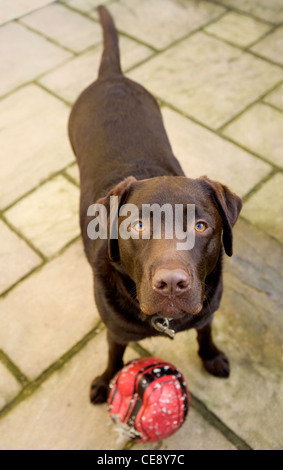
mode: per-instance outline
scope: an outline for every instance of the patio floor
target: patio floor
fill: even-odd
[[[1,148],[0,205],[0,449],[159,449],[163,450],[222,449],[282,449],[282,302],[283,174],[283,8],[281,0],[225,0],[211,1],[189,0],[70,0],[53,2],[46,0],[2,0],[0,8],[0,43],[5,45],[0,52],[0,130]],[[92,406],[88,398],[90,381],[105,367],[107,349],[104,328],[94,303],[91,271],[84,256],[78,223],[79,181],[78,170],[67,138],[67,122],[72,104],[78,95],[96,76],[102,48],[102,36],[95,6],[108,3],[120,34],[122,66],[126,74],[143,85],[158,98],[173,149],[188,177],[197,177],[205,174],[226,184],[243,198],[244,206],[234,231],[234,256],[224,262],[224,296],[214,322],[216,344],[228,354],[232,370],[229,380],[221,380],[208,375],[202,367],[198,356],[195,330],[178,334],[173,344],[165,338],[148,339],[127,349],[126,361],[144,354],[155,355],[171,361],[184,373],[192,396],[192,403],[188,419],[176,434],[158,443],[141,445],[120,438],[110,420],[106,405]]]

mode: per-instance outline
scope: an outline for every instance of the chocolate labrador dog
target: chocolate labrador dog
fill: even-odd
[[[173,337],[174,333],[191,328],[196,328],[199,347],[199,354],[207,371],[217,377],[229,377],[229,363],[224,353],[217,348],[212,340],[211,325],[214,312],[218,309],[222,293],[221,259],[224,249],[228,256],[232,256],[232,230],[241,209],[241,200],[225,186],[206,177],[191,179],[186,177],[173,153],[165,131],[159,107],[154,97],[141,86],[125,77],[121,70],[117,34],[112,18],[105,7],[98,7],[104,35],[104,49],[99,70],[98,79],[81,94],[73,107],[69,122],[69,133],[71,144],[79,165],[81,186],[80,215],[81,230],[87,258],[93,270],[95,299],[100,315],[107,328],[109,352],[107,369],[92,382],[90,396],[92,403],[101,403],[107,399],[109,381],[123,365],[123,353],[128,343],[156,335]],[[125,204],[132,204],[140,211],[144,205],[195,205],[194,246],[190,249],[177,249],[176,233],[170,238],[163,235],[156,239],[141,216],[127,225],[127,232],[138,236],[121,237],[119,228],[128,215],[121,211]],[[89,209],[96,202],[110,211],[112,196],[116,196],[119,211],[117,236],[111,237],[111,225],[109,221],[108,239],[89,237],[89,224],[92,216],[98,213]],[[184,214],[184,227],[189,223]],[[164,217],[160,217],[163,228]],[[142,236],[147,230],[147,237]]]

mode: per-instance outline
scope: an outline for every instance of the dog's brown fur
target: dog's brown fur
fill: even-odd
[[[113,21],[105,7],[98,7],[104,34],[104,50],[97,80],[82,93],[74,105],[69,122],[70,140],[79,165],[81,186],[80,221],[86,255],[93,269],[95,298],[100,315],[108,330],[109,355],[107,367],[103,374],[94,380],[91,387],[91,402],[96,403],[106,401],[109,381],[122,366],[122,357],[127,344],[146,337],[160,334],[151,325],[152,315],[157,313],[162,317],[171,317],[170,327],[177,331],[193,328],[197,329],[200,355],[207,370],[216,376],[225,377],[229,376],[229,363],[225,355],[214,345],[211,334],[211,325],[213,314],[219,305],[222,292],[221,262],[223,247],[228,255],[232,256],[232,228],[236,221],[241,208],[241,200],[226,187],[205,177],[194,179],[186,178],[172,150],[165,131],[157,101],[143,87],[125,77],[121,72],[117,36]],[[139,208],[143,204],[195,204],[197,220],[205,221],[207,229],[202,233],[197,233],[193,250],[176,251],[176,240],[140,240],[91,240],[86,233],[90,219],[87,215],[88,206],[98,201],[108,208],[111,194],[118,196],[120,205],[126,202],[136,204]],[[184,276],[185,284],[179,281],[180,291],[164,295],[157,281],[162,273]]]

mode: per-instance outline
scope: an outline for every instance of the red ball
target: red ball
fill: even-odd
[[[137,441],[154,442],[168,437],[178,430],[186,418],[190,404],[190,395],[183,375],[170,363],[155,357],[148,357],[130,362],[121,369],[111,382],[108,403],[110,416],[126,436]]]

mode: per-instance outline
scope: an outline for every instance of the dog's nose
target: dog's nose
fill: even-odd
[[[181,295],[189,289],[190,285],[190,280],[189,275],[184,269],[178,268],[173,269],[163,268],[158,268],[154,274],[152,280],[152,286],[154,290],[161,294],[165,296],[174,295]]]

